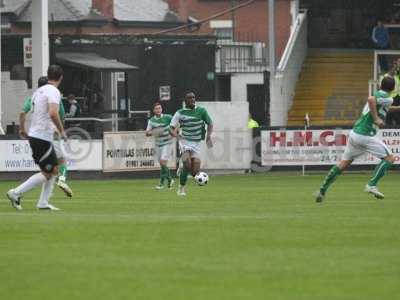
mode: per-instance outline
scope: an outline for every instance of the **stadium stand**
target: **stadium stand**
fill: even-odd
[[[311,125],[320,126],[329,125],[351,125],[358,115],[368,96],[368,82],[373,76],[373,51],[333,50],[327,50],[311,49],[309,53],[300,75],[296,88],[293,104],[289,112],[288,121],[288,126],[302,126],[304,123],[304,117],[307,112],[311,120]]]

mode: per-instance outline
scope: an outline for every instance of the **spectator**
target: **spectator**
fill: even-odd
[[[98,84],[95,84],[92,91],[92,107],[93,111],[92,111],[96,116],[100,116],[104,111],[104,96],[103,92],[101,88]]]
[[[377,24],[373,29],[372,35],[372,39],[374,43],[376,49],[383,50],[388,49],[390,46],[389,34],[387,29],[382,22],[382,21],[378,20]],[[381,72],[384,72],[388,71],[388,65],[386,57],[384,55],[380,55],[379,57],[379,61]]]
[[[80,108],[78,103],[75,98],[75,95],[73,94],[69,94],[71,95],[68,95],[67,99],[69,103],[70,107],[69,106],[69,111],[66,115],[66,117],[71,118],[75,118],[79,116],[80,112]]]
[[[395,82],[395,87],[391,94],[390,95],[393,99],[393,106],[400,106],[400,59],[397,59],[397,61],[395,61],[393,66],[390,72],[384,75],[384,77],[389,76],[394,78]],[[395,126],[400,125],[400,113],[398,112],[389,112],[389,113],[387,117],[387,124],[393,126]]]
[[[397,59],[394,70],[393,71],[393,77],[395,80],[395,89],[392,95],[394,102],[393,101],[393,106],[400,106],[400,59]],[[400,113],[394,113],[393,116],[394,122],[395,120],[395,125],[400,125]]]
[[[258,122],[253,119],[251,114],[249,114],[248,127],[250,129],[258,128],[260,127],[258,123]]]

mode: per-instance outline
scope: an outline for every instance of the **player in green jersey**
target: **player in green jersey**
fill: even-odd
[[[178,191],[179,196],[186,196],[185,186],[189,172],[193,177],[199,172],[201,163],[200,158],[200,142],[206,138],[206,142],[209,147],[212,147],[211,135],[213,130],[213,123],[206,109],[196,105],[195,94],[191,92],[186,94],[185,99],[185,107],[177,111],[171,121],[172,136],[178,136],[178,132],[180,129],[179,144],[181,154],[181,158],[183,162],[183,169],[180,173],[180,185]],[[207,125],[207,130],[205,129],[205,125]]]
[[[63,151],[62,141],[58,134],[54,138],[53,145],[54,149],[55,149],[59,164],[59,171],[58,178],[56,183],[60,188],[68,197],[72,197],[73,193],[71,189],[66,182],[67,174],[67,167],[65,159],[65,155]],[[31,111],[32,105],[31,97],[28,97],[24,102],[22,111],[19,117],[20,125],[20,129],[19,133],[21,137],[25,139],[28,138],[25,128],[26,115]],[[60,102],[59,109],[59,115],[62,122],[65,118],[65,110],[62,102]],[[47,84],[47,76],[41,76],[38,81],[38,87],[40,87]]]
[[[323,182],[320,188],[315,195],[316,202],[322,202],[329,187],[344,170],[358,157],[368,152],[382,161],[376,166],[372,177],[365,187],[365,192],[369,193],[380,199],[384,199],[384,194],[379,191],[377,187],[378,182],[384,175],[386,171],[391,167],[395,160],[394,156],[386,145],[380,140],[376,136],[378,129],[384,127],[384,122],[389,111],[400,111],[400,107],[392,106],[394,100],[389,96],[395,86],[395,80],[391,77],[387,76],[382,79],[380,89],[373,96],[369,97],[367,102],[363,109],[361,117],[355,123],[352,130],[349,135],[347,145],[341,161],[338,165],[332,167]]]
[[[163,189],[166,180],[168,188],[171,188],[174,182],[171,176],[171,173],[167,165],[171,157],[172,151],[172,138],[169,127],[172,117],[171,115],[162,113],[162,107],[160,103],[156,102],[153,106],[153,112],[154,116],[149,119],[146,131],[146,136],[154,136],[155,140],[157,157],[161,167],[160,172],[160,180],[159,185],[155,186],[157,190]]]

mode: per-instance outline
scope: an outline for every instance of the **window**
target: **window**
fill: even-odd
[[[231,20],[215,20],[210,22],[210,27],[214,30],[214,34],[216,35],[218,39],[225,40],[233,40],[233,25]]]
[[[233,40],[233,32],[232,28],[217,28],[219,29],[214,29],[214,33],[217,37],[218,39],[225,40]]]

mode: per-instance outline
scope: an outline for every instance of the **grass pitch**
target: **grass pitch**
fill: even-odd
[[[391,174],[382,180],[380,187],[387,199],[378,201],[362,191],[368,177],[367,175],[344,175],[334,184],[323,204],[316,204],[311,196],[324,176],[293,176],[259,175],[211,177],[207,188],[189,184],[187,198],[177,198],[175,191],[154,191],[157,180],[107,181],[71,181],[76,197],[69,201],[57,190],[52,203],[64,210],[60,212],[39,212],[34,209],[39,190],[25,195],[23,212],[15,212],[3,195],[15,182],[0,182],[0,299],[169,299],[173,300],[204,299],[324,299],[396,299],[400,294],[400,174]]]

